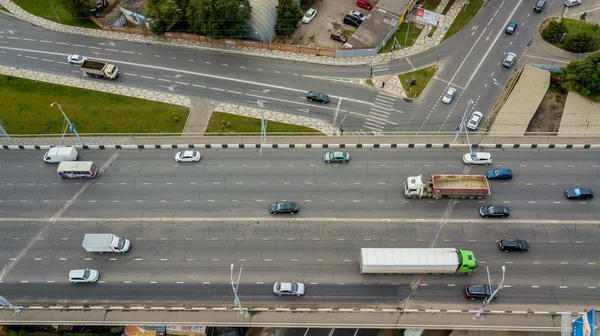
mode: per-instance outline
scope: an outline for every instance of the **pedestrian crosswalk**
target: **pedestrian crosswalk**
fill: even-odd
[[[381,135],[388,121],[390,113],[394,106],[397,96],[383,92],[379,92],[373,105],[360,131],[364,135],[370,134],[375,135]]]

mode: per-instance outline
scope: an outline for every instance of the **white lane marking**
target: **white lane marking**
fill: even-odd
[[[11,262],[6,266],[0,275],[0,280],[1,282],[4,278],[17,264],[33,247],[42,237],[60,218],[92,184],[94,180],[91,180],[84,183],[76,193],[68,200],[65,203],[53,216],[46,220],[46,224],[39,230],[36,236],[32,238],[28,244],[22,249],[13,261],[11,257]],[[103,165],[99,170],[100,174],[105,171],[110,164],[121,154],[121,151],[116,151]]]
[[[478,71],[496,43],[499,38],[504,34],[503,30],[499,30],[499,31],[492,43],[490,45],[486,52],[483,56],[467,82],[464,89],[467,89]],[[513,10],[505,22],[501,27],[506,27],[511,20],[515,13],[519,8],[523,0],[519,0],[517,4],[515,5]],[[480,37],[480,39],[483,35],[483,32]],[[500,6],[505,2],[504,0]],[[463,64],[466,59],[463,60]],[[487,25],[486,28],[487,30]]]
[[[138,67],[181,73],[216,79],[219,80],[228,81],[247,84],[290,91],[305,94],[307,90],[303,89],[299,89],[252,81],[229,77],[219,76],[205,73],[183,70],[172,68],[154,66],[130,62],[124,62],[120,60],[107,59],[94,57],[94,59]],[[37,50],[20,48],[6,47],[0,47],[0,49],[20,51],[31,52],[63,56],[67,56],[70,54],[52,52]],[[372,106],[373,103],[354,99],[349,97],[335,96],[331,95],[329,96],[337,99],[341,98],[346,101],[350,101]],[[155,55],[155,57],[159,57],[159,55]],[[210,64],[210,61],[205,63]]]
[[[100,50],[103,48],[91,46],[88,46],[89,49],[93,49]]]

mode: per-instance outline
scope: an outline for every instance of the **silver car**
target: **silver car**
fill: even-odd
[[[68,62],[77,65],[81,65],[86,59],[86,57],[79,55],[69,55],[67,59]]]
[[[72,283],[94,283],[98,281],[99,277],[99,273],[97,270],[91,269],[78,269],[76,270],[71,270],[69,273],[69,281]]]
[[[446,104],[449,104],[453,99],[456,93],[456,89],[449,87],[442,99],[442,102]]]
[[[276,282],[274,285],[273,292],[275,295],[282,296],[301,296],[305,294],[305,286],[303,283],[291,282]]]
[[[510,68],[513,64],[516,59],[516,54],[511,52],[509,52],[506,56],[502,64],[504,66],[508,68]]]

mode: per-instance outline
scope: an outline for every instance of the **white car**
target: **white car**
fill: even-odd
[[[355,10],[351,10],[353,11],[350,11],[349,15],[353,16],[359,19],[361,22],[365,20],[365,15],[359,11]]]
[[[200,161],[201,157],[201,154],[197,151],[181,151],[183,152],[178,152],[175,156],[175,161],[180,162],[196,162]]]
[[[72,283],[95,283],[99,278],[99,273],[97,270],[91,269],[80,269],[76,270],[71,270],[69,273],[69,281]]]
[[[463,156],[463,161],[465,164],[472,165],[488,165],[492,163],[493,162],[493,158],[491,154],[486,152],[471,152],[473,153],[468,153]]]
[[[449,104],[453,99],[456,93],[456,89],[449,87],[442,99],[442,102],[446,104]]]
[[[274,284],[273,293],[279,296],[301,296],[305,294],[305,286],[303,283],[291,282],[278,282]]]
[[[483,117],[482,113],[477,111],[474,111],[468,123],[467,124],[467,128],[474,131],[477,129]]]
[[[316,15],[317,14],[317,10],[313,8],[310,8],[305,14],[302,20],[302,22],[307,24],[311,22]]]
[[[86,60],[86,57],[79,55],[69,55],[67,59],[69,63],[80,65]]]

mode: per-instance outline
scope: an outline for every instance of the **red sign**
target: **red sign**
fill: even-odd
[[[425,16],[424,15],[425,10],[424,9],[420,7],[420,8],[417,9],[417,16],[421,17]]]

